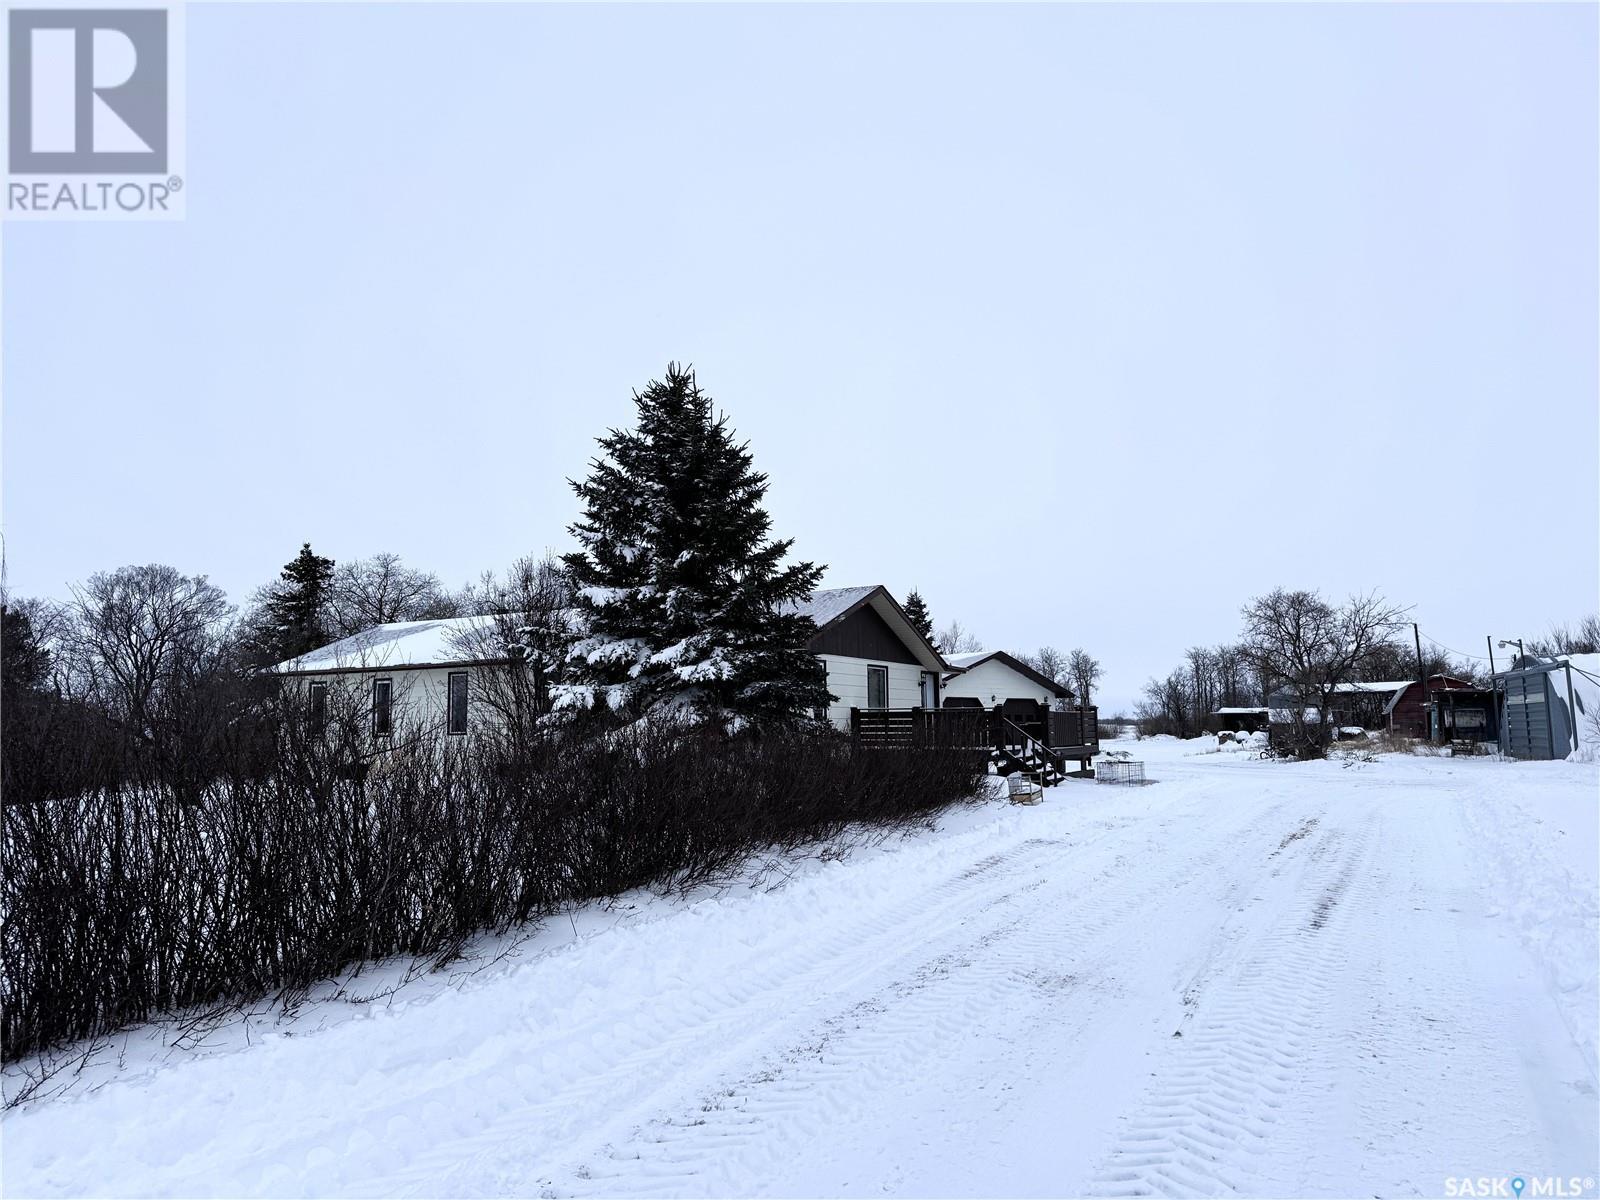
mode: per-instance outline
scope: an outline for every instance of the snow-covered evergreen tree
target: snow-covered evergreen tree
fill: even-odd
[[[932,617],[926,603],[918,590],[914,589],[909,593],[904,607],[904,611],[911,625],[926,640],[931,644],[935,644],[935,637]]]
[[[773,540],[763,501],[768,478],[754,469],[748,445],[736,442],[724,416],[714,413],[711,398],[698,387],[692,370],[673,363],[664,378],[635,393],[637,429],[611,432],[598,440],[604,454],[593,462],[589,478],[573,485],[584,506],[583,518],[570,528],[582,549],[565,557],[583,630],[572,648],[573,679],[557,698],[558,706],[601,705],[626,713],[669,712],[716,718],[733,725],[806,716],[830,701],[819,662],[805,647],[816,626],[794,606],[812,593],[822,570],[810,562],[783,565],[793,540]]]

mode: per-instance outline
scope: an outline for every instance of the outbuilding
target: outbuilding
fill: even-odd
[[[1384,707],[1385,728],[1392,734],[1415,738],[1425,738],[1439,735],[1430,726],[1430,710],[1435,694],[1456,691],[1472,691],[1475,685],[1469,680],[1436,673],[1427,679],[1426,685],[1416,680],[1406,682],[1390,695]]]
[[[1499,745],[1502,752],[1513,758],[1542,760],[1560,759],[1600,740],[1600,723],[1595,718],[1600,709],[1600,653],[1546,658],[1525,656],[1515,659],[1513,668],[1493,676],[1500,709]]]
[[[1270,723],[1270,711],[1267,707],[1231,706],[1223,706],[1215,710],[1211,715],[1210,727],[1213,732],[1225,731],[1250,733],[1267,729]]]

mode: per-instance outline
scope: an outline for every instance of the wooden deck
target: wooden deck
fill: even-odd
[[[1090,706],[1043,713],[1041,720],[1018,722],[1003,716],[1000,709],[963,708],[925,709],[852,709],[850,733],[856,748],[925,747],[968,748],[985,753],[1000,774],[1007,775],[1019,770],[1032,770],[1059,777],[1067,774],[1067,761],[1076,760],[1085,771],[1092,756],[1099,752],[1097,708]]]

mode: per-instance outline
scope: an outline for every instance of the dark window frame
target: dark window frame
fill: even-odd
[[[887,711],[889,707],[889,668],[885,665],[869,664],[867,668],[866,706],[869,711]],[[882,677],[882,703],[874,705],[873,700],[873,681],[876,673]]]
[[[374,737],[390,737],[393,733],[393,679],[389,676],[380,676],[372,680],[372,731]],[[380,687],[385,692],[381,708],[378,700]]]
[[[469,722],[470,671],[452,671],[447,674],[446,701],[446,733],[451,736],[464,736],[468,733]],[[461,718],[460,729],[455,726],[455,680],[462,679]]]
[[[327,681],[311,681],[308,686],[308,716],[313,727],[320,730],[325,727],[327,718],[327,705],[328,685]]]

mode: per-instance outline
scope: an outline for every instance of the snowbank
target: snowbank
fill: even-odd
[[[1600,873],[1596,866],[1600,845],[1600,808],[1596,807],[1600,775],[1592,765],[1539,762],[1497,764],[1495,785],[1467,796],[1462,807],[1465,823],[1475,835],[1480,872],[1500,916],[1510,921],[1538,966],[1571,1034],[1584,1052],[1591,1074],[1598,1072],[1596,1018],[1600,1010],[1600,947],[1596,947],[1600,916]]]

